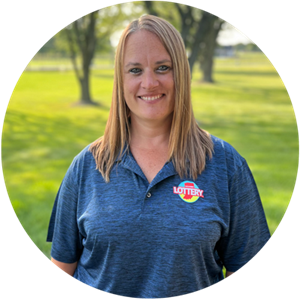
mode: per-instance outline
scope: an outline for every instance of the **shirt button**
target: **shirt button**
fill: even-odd
[[[151,197],[151,193],[149,191],[146,196],[148,197],[146,198],[150,198]]]

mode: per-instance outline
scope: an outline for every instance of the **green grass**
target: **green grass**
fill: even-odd
[[[55,67],[65,69],[72,69],[72,64],[71,60],[67,57],[52,57],[50,56],[37,54],[29,63],[27,66],[27,70],[36,70],[40,68],[48,68]],[[92,68],[100,68],[98,69],[112,68],[114,64],[114,56],[113,54],[109,54],[99,57],[97,56],[93,58],[92,64]],[[81,59],[78,57],[76,60],[78,67],[81,65]]]
[[[24,72],[18,82],[11,98],[5,118],[2,140],[2,150],[3,168],[6,185],[11,202],[22,225],[35,244],[49,257],[51,244],[45,242],[48,224],[54,199],[62,179],[74,156],[88,144],[102,135],[108,115],[112,91],[113,71],[109,69],[92,71],[92,97],[102,105],[98,107],[92,107],[73,105],[78,101],[79,89],[73,72]],[[195,115],[201,126],[212,134],[229,142],[245,157],[255,177],[262,199],[271,233],[275,231],[285,212],[292,194],[295,182],[298,162],[298,133],[294,113],[289,97],[283,84],[276,71],[263,54],[255,54],[255,56],[243,55],[233,59],[217,59],[214,76],[217,84],[202,84],[196,68],[193,78],[192,95]]]

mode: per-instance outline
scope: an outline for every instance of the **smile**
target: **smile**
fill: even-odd
[[[160,95],[150,96],[139,96],[139,98],[143,99],[141,100],[149,101],[153,101],[160,98],[164,96],[164,94],[158,94]]]

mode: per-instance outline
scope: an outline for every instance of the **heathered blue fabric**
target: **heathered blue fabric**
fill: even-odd
[[[143,298],[160,298],[181,295],[205,288],[223,279],[222,270],[223,264],[228,271],[236,271],[244,265],[264,246],[270,236],[261,202],[254,180],[246,162],[229,144],[212,136],[214,143],[214,154],[212,159],[208,160],[204,171],[195,182],[190,178],[180,179],[171,162],[167,162],[150,184],[130,153],[126,153],[121,161],[117,161],[111,172],[109,183],[105,183],[99,171],[96,170],[95,160],[87,147],[74,159],[62,183],[56,198],[50,222],[47,241],[52,241],[51,255],[56,260],[67,263],[79,262],[74,277],[83,282],[98,289],[119,295]],[[192,203],[188,203],[172,190],[185,180],[194,182],[203,192],[203,197]]]

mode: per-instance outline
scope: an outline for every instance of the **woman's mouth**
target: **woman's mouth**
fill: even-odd
[[[163,94],[157,94],[159,95],[147,96],[138,96],[139,98],[145,101],[153,101],[163,97],[165,95]]]

